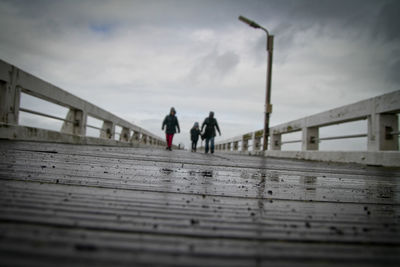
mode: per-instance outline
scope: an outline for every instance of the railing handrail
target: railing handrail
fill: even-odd
[[[46,101],[68,108],[71,110],[79,110],[84,112],[85,116],[89,116],[103,121],[104,122],[112,122],[114,126],[118,126],[144,135],[160,142],[164,142],[164,139],[150,132],[145,129],[127,121],[95,105],[72,94],[23,70],[20,69],[0,59],[0,81],[6,83],[8,87],[13,87],[15,91],[15,94],[25,93]],[[31,113],[37,115],[64,121],[66,123],[74,124],[74,121],[69,118],[62,118],[25,108],[19,107],[19,95],[17,100],[14,96],[14,101],[18,103],[12,103],[15,115],[14,123],[6,121],[6,123],[18,125],[18,112],[21,111]],[[1,116],[8,116],[9,111],[5,110]],[[83,121],[83,126],[87,127],[87,123]],[[3,118],[1,122],[5,122]]]
[[[395,102],[400,100],[400,90],[382,95],[347,105],[322,112],[285,123],[283,123],[270,128],[270,132],[275,133],[288,133],[298,131],[305,127],[322,127],[336,124],[349,122],[366,119],[373,113],[399,113],[400,109],[399,102]]]
[[[383,150],[398,150],[398,139],[387,143],[391,136],[398,135],[398,124],[396,114],[400,112],[400,90],[396,91],[329,110],[271,127],[269,132],[271,147],[272,150],[280,150],[280,145],[285,144],[299,142],[303,142],[303,150],[318,150],[318,141],[353,138],[368,137],[368,150],[378,151]],[[319,128],[327,126],[355,121],[368,119],[368,133],[364,133],[340,136],[319,137]],[[236,136],[222,141],[216,142],[217,149],[228,150],[232,148],[232,143],[236,143],[235,151],[238,151],[237,142],[243,143],[242,148],[246,150],[252,145],[254,150],[261,150],[260,144],[261,140],[260,135],[255,133],[263,132],[263,129]],[[303,131],[303,136],[301,140],[282,141],[280,135],[299,131]],[[248,140],[253,140],[256,144],[249,144]]]

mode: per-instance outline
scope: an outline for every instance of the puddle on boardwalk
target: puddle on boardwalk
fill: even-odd
[[[188,172],[189,176],[195,177],[194,176],[208,177],[210,178],[214,177],[214,173],[213,171],[209,171],[205,170],[206,171],[195,171],[191,170]]]
[[[300,183],[307,185],[311,185],[309,184],[315,185],[317,181],[317,177],[313,176],[302,176],[300,179]]]
[[[202,171],[201,174],[203,177],[213,177],[213,171]]]
[[[250,177],[254,179],[260,179],[260,178],[265,180],[266,179],[270,182],[279,182],[280,177],[279,174],[275,173],[276,172],[272,172],[258,171],[260,172],[253,173]],[[246,176],[241,176],[244,177]]]
[[[159,170],[161,171],[159,172],[161,172],[167,175],[171,174],[173,171],[172,169],[167,168],[163,168]]]
[[[317,177],[313,176],[302,176],[299,181],[300,184],[304,185],[304,189],[307,191],[315,191],[316,189],[316,187]]]
[[[395,193],[393,189],[391,187],[383,186],[379,186],[381,187],[377,187],[376,190],[377,198],[384,199],[393,199]]]

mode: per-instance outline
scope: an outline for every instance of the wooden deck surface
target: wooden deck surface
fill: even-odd
[[[400,169],[345,164],[323,163],[222,154],[208,155],[183,151],[167,151],[154,149],[66,145],[60,144],[4,141],[0,142],[0,266],[350,266],[400,266]]]

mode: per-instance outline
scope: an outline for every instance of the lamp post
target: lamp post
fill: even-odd
[[[267,70],[266,90],[265,111],[264,123],[263,144],[263,150],[267,150],[268,148],[269,123],[270,114],[272,113],[271,96],[271,84],[272,64],[273,48],[274,36],[269,34],[268,30],[255,22],[246,18],[242,16],[239,16],[238,19],[243,22],[254,28],[263,30],[266,34],[267,38],[266,49],[268,53]]]

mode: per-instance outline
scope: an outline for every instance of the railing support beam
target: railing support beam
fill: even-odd
[[[115,130],[115,124],[113,122],[109,121],[104,121],[103,124],[100,136],[100,138],[106,139],[110,139],[114,138]]]
[[[271,138],[271,150],[281,150],[282,142],[282,135],[280,134],[270,134]]]
[[[4,80],[0,80],[0,122],[18,125],[19,117],[20,99],[21,91],[20,87],[16,85],[18,75],[18,71],[15,67],[11,67],[8,73],[8,81]]]
[[[242,141],[242,147],[241,151],[248,151],[248,139],[243,138]]]
[[[123,127],[120,135],[120,141],[127,142],[129,142],[130,136],[130,130],[129,128]]]
[[[63,124],[61,128],[61,132],[71,134],[85,136],[86,134],[86,130],[87,114],[81,110],[75,109],[70,109],[68,113],[67,112],[66,120]]]
[[[139,143],[140,139],[140,132],[134,131],[133,132],[133,133],[130,139],[130,142],[133,143]]]
[[[140,142],[144,144],[147,144],[148,142],[148,136],[143,134],[142,134]]]
[[[233,144],[233,149],[234,151],[238,151],[239,143],[238,141],[234,141]]]
[[[253,151],[257,151],[261,150],[261,140],[262,136],[259,136],[258,132],[254,132],[252,135],[253,149]]]
[[[368,117],[368,151],[388,151],[392,150],[397,151],[399,145],[397,136],[393,136],[391,133],[398,130],[398,118],[396,114],[374,114]]]
[[[319,128],[317,127],[304,127],[302,131],[302,149],[303,151],[310,150],[318,150],[319,148],[319,144],[318,140],[319,136]]]

